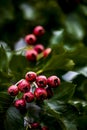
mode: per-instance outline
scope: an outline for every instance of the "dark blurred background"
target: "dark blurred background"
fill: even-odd
[[[19,41],[20,39],[25,37],[26,34],[32,33],[33,28],[37,25],[41,25],[45,28],[46,32],[46,34],[37,42],[43,42],[44,45],[47,46],[49,45],[51,41],[49,40],[52,36],[53,35],[53,31],[58,31],[63,29],[64,31],[64,38],[65,42],[69,44],[81,42],[86,45],[87,41],[87,1],[85,0],[16,0],[0,0],[0,41],[2,41],[8,44],[11,49],[15,49],[14,48],[15,43]]]

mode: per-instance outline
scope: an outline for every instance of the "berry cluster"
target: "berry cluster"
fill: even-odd
[[[32,71],[30,71],[25,74],[25,78],[12,85],[9,87],[8,88],[8,94],[15,97],[14,103],[13,101],[14,107],[15,107],[21,112],[28,112],[25,110],[28,110],[27,106],[29,103],[36,102],[34,103],[40,102],[40,103],[47,99],[51,98],[53,95],[53,88],[57,88],[60,84],[60,78],[54,75],[47,78],[45,75],[38,75],[34,72]],[[44,126],[41,126],[38,122],[34,122],[30,123],[29,121],[28,125],[29,129],[33,129],[48,130],[48,127]]]
[[[26,56],[27,60],[32,61],[36,61],[37,60],[37,56],[41,53],[43,54],[43,58],[44,57],[48,56],[51,51],[51,48],[49,48],[45,49],[45,48],[41,43],[37,44],[36,42],[38,37],[40,37],[44,35],[45,33],[45,29],[43,28],[44,27],[39,25],[37,26],[33,29],[33,33],[31,34],[26,35],[25,38],[24,38],[27,45],[32,46],[31,49],[27,50],[25,54],[25,58]]]
[[[15,100],[14,104],[16,108],[20,109],[24,107],[26,107],[26,102],[29,103],[33,102],[34,101],[43,101],[43,100],[51,98],[53,95],[53,90],[51,89],[58,87],[60,85],[60,81],[59,77],[55,76],[56,75],[52,76],[48,77],[48,78],[44,75],[38,75],[34,72],[32,71],[27,72],[25,75],[25,77],[26,78],[22,79],[15,84],[10,86],[8,89],[8,93],[12,96],[16,96],[20,94],[21,92],[22,94],[22,98],[20,99]]]

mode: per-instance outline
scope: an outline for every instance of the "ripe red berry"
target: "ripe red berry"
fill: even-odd
[[[36,51],[32,49],[33,50],[27,50],[25,54],[25,57],[28,59],[26,60],[32,61],[36,61],[37,57],[37,55],[38,55]]]
[[[15,85],[13,85],[8,88],[8,93],[12,96],[16,96],[17,95],[19,91],[17,86]]]
[[[39,54],[40,53],[44,50],[44,46],[42,44],[38,44],[34,46],[34,50]]]
[[[44,126],[40,129],[43,130],[48,130],[50,129],[46,126]]]
[[[47,84],[47,80],[46,76],[42,75],[38,76],[36,78],[36,83],[38,87],[45,87]]]
[[[51,48],[48,48],[43,51],[43,56],[46,57],[51,53]]]
[[[31,124],[31,128],[34,129],[40,128],[41,127],[40,124],[41,123],[35,122]]]
[[[36,41],[36,36],[33,34],[29,34],[25,36],[25,42],[30,45],[34,45]]]
[[[34,94],[31,92],[26,92],[28,93],[24,93],[23,98],[23,100],[24,98],[26,102],[29,103],[34,101]]]
[[[24,93],[29,91],[30,89],[30,84],[27,80],[23,79],[18,85],[19,92],[20,91]]]
[[[46,30],[42,27],[44,26],[39,26],[41,25],[37,26],[36,26],[33,31],[33,32],[36,36],[40,36],[44,35],[45,31]]]
[[[48,99],[52,97],[53,96],[53,92],[51,87],[48,86],[45,88],[47,92],[47,97]]]
[[[22,109],[26,107],[26,103],[24,99],[19,99],[14,102],[14,106],[18,109]]]
[[[51,76],[47,79],[47,83],[49,87],[55,88],[59,86],[60,84],[60,80],[57,76],[53,75],[55,76]]]
[[[47,98],[47,93],[45,89],[43,88],[36,88],[34,92],[34,94],[37,100],[43,100]]]
[[[34,82],[36,79],[37,74],[34,72],[30,71],[26,73],[25,78],[26,80],[30,82]]]

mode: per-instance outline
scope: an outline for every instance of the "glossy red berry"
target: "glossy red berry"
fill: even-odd
[[[38,76],[36,78],[36,83],[38,87],[45,87],[47,84],[47,80],[46,76],[42,75]]]
[[[38,53],[34,50],[33,49],[31,50],[27,50],[25,54],[25,57],[28,59],[26,60],[32,61],[36,61]]]
[[[14,102],[14,106],[18,109],[22,109],[26,107],[26,103],[24,99],[19,99]]]
[[[30,45],[34,45],[36,41],[36,36],[33,34],[29,34],[25,36],[25,42]]]
[[[23,100],[24,98],[26,102],[29,103],[34,101],[34,94],[31,92],[26,92],[28,93],[24,93],[23,98]]]
[[[40,36],[44,35],[45,31],[46,30],[42,27],[44,26],[42,26],[38,25],[40,26],[36,26],[33,31],[34,35],[39,36]]]
[[[46,57],[51,53],[51,48],[48,48],[43,51],[43,56]]]
[[[36,79],[37,74],[35,72],[31,71],[30,71],[26,73],[25,78],[26,80],[30,82],[34,82]]]
[[[17,86],[15,85],[13,85],[8,88],[8,93],[12,96],[16,96],[17,95],[19,91]]]
[[[44,126],[40,129],[43,130],[48,130],[50,129],[46,126]]]
[[[30,84],[27,80],[23,79],[18,85],[19,92],[20,91],[24,93],[28,92],[30,89]]]
[[[34,129],[40,128],[41,127],[40,124],[41,123],[35,122],[31,124],[31,128]]]
[[[34,46],[34,50],[39,54],[39,53],[43,52],[44,48],[45,47],[41,44],[38,44]]]
[[[51,76],[47,79],[47,83],[49,87],[55,88],[59,86],[60,84],[60,80],[57,76],[53,75],[55,76]]]
[[[34,92],[34,94],[37,100],[43,100],[47,98],[47,93],[45,89],[43,88],[36,88]]]
[[[51,87],[48,86],[45,88],[47,92],[47,97],[48,99],[52,97],[53,96],[53,92]]]

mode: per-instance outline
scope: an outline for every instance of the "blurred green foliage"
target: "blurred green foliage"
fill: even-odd
[[[9,1],[3,0],[1,0],[0,3],[0,40],[5,42],[13,49],[14,49],[14,45],[21,37],[23,38],[26,34],[31,33],[32,33],[33,28],[37,25],[42,25],[46,29],[46,33],[44,37],[39,41],[37,42],[43,42],[44,45],[47,46],[50,44],[49,40],[53,34],[53,31],[58,30],[64,29],[64,38],[66,43],[71,45],[80,42],[84,42],[85,45],[87,40],[86,38],[87,36],[87,32],[86,30],[87,26],[86,21],[87,17],[86,2],[81,3],[71,12],[67,14],[65,13],[59,5],[57,0],[47,0],[49,1],[43,0],[44,1],[38,0],[38,2],[35,0],[25,0],[27,1],[21,0],[17,1],[13,0],[7,0]]]
[[[52,130],[56,130],[56,126],[60,130],[86,130],[87,128],[87,69],[87,0],[81,0],[81,3],[78,4],[78,6],[68,13],[64,12],[60,6],[57,0],[27,0],[17,0],[19,1],[11,0],[0,0],[0,122],[1,130],[26,130],[23,126],[23,115],[19,113],[20,112],[11,105],[14,99],[10,97],[7,93],[7,88],[12,84],[16,83],[20,79],[24,78],[26,72],[30,71],[34,71],[38,74],[43,74],[48,77],[51,75],[56,75],[60,77],[61,83],[60,87],[54,90],[54,94],[53,98],[43,102],[43,104],[39,104],[41,108],[41,112],[39,117],[37,120],[46,125]],[[25,48],[21,48],[20,50],[15,50],[15,45],[20,39],[25,37],[26,34],[32,33],[33,29],[37,25],[41,25],[45,28],[46,32],[44,36],[38,39],[38,43],[42,43],[46,47],[52,47],[52,52],[48,57],[39,59],[34,64],[26,60],[24,54]]]

